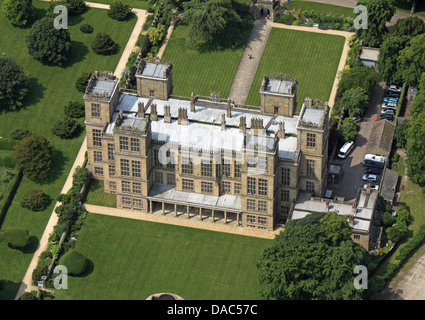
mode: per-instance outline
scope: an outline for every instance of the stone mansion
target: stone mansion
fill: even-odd
[[[172,212],[188,214],[194,211],[202,217],[222,218],[240,226],[273,230],[277,225],[286,221],[300,192],[307,192],[317,197],[323,197],[327,179],[328,136],[329,106],[306,97],[300,112],[296,113],[297,81],[281,74],[265,76],[259,92],[261,96],[261,107],[254,109],[235,105],[232,101],[220,98],[218,94],[213,94],[209,97],[180,97],[172,96],[173,82],[173,65],[161,60],[141,60],[136,73],[137,90],[119,89],[119,79],[108,73],[95,72],[90,79],[84,96],[85,104],[88,160],[87,167],[96,179],[104,180],[104,192],[116,194],[118,208],[137,210],[147,213],[167,209]]]

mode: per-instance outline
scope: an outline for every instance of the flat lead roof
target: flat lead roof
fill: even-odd
[[[279,80],[273,79],[269,79],[265,88],[265,91],[284,94],[291,95],[291,90],[293,86],[293,82],[291,81]]]
[[[159,78],[166,79],[166,71],[168,67],[168,65],[162,64],[158,64],[149,62],[145,63],[145,64],[141,73],[142,76],[154,77]]]
[[[306,107],[306,108],[301,118],[302,120],[306,122],[310,122],[316,125],[320,126],[322,123],[322,119],[325,112],[325,110],[321,108],[311,107]]]
[[[90,92],[93,93],[99,94],[103,94],[107,93],[110,97],[112,94],[116,84],[116,80],[100,79],[94,79],[94,80],[92,84]]]

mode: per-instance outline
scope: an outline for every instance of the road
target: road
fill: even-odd
[[[357,123],[360,125],[360,130],[355,142],[355,146],[352,151],[346,159],[331,161],[333,163],[342,165],[343,173],[342,180],[338,183],[329,183],[327,189],[333,190],[333,196],[344,197],[346,201],[351,201],[356,198],[359,186],[360,188],[366,183],[362,180],[362,176],[364,173],[364,168],[361,163],[365,156],[373,125],[375,120],[379,119],[380,105],[385,92],[385,83],[381,82],[375,87],[375,91],[370,104],[361,122]]]

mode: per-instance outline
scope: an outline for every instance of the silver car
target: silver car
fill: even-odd
[[[362,180],[365,181],[372,182],[376,182],[377,180],[377,175],[375,174],[365,174],[364,176],[363,174]]]

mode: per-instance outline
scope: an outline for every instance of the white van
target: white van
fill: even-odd
[[[366,154],[364,159],[362,163],[364,165],[362,166],[371,167],[384,168],[385,164],[386,158],[385,156],[379,156],[371,154]]]
[[[346,158],[353,148],[354,146],[354,142],[352,141],[348,141],[342,146],[338,154],[338,157],[344,159]]]

